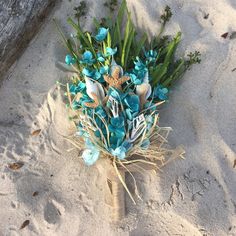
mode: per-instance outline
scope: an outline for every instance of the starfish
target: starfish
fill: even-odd
[[[91,96],[94,101],[94,102],[89,103],[89,102],[84,103],[84,105],[91,108],[95,108],[99,106],[99,101],[98,96],[94,93],[92,91]]]
[[[127,76],[121,76],[120,78],[120,68],[117,66],[116,66],[111,76],[109,75],[104,75],[104,80],[108,83],[109,87],[110,87],[110,86],[120,90],[122,90],[122,84],[129,80],[130,78]]]

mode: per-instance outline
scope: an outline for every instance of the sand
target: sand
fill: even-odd
[[[79,2],[65,0],[58,4],[41,31],[30,44],[25,52],[9,71],[0,88],[0,235],[46,236],[109,235],[153,236],[160,235],[210,235],[215,236],[236,235],[236,177],[233,165],[236,158],[236,109],[236,82],[235,77],[236,39],[224,38],[220,36],[226,32],[231,33],[236,30],[236,4],[234,0],[213,0],[209,1],[159,0],[148,1],[142,0],[128,0],[136,25],[153,33],[159,28],[158,17],[166,4],[170,5],[174,14],[172,21],[168,24],[166,33],[172,35],[180,29],[183,33],[183,39],[177,54],[182,55],[192,50],[199,50],[202,54],[202,63],[192,68],[171,92],[169,102],[163,106],[160,112],[162,126],[170,126],[174,129],[169,138],[169,143],[173,147],[183,144],[186,151],[185,159],[172,162],[156,175],[152,173],[144,175],[135,174],[143,201],[138,201],[135,207],[126,195],[127,217],[117,225],[111,224],[111,208],[109,204],[110,199],[105,175],[98,170],[97,166],[85,167],[79,157],[80,151],[75,149],[64,137],[73,134],[73,126],[67,117],[60,88],[55,85],[57,80],[65,81],[68,74],[58,69],[55,65],[57,61],[63,61],[66,52],[60,42],[60,38],[52,21],[53,17],[57,18],[65,31],[70,32],[70,28],[66,26],[66,18],[73,13],[73,8]],[[83,27],[90,28],[92,16],[100,17],[106,14],[101,1],[89,0],[90,9],[89,14],[82,22]],[[10,169],[8,165],[17,161],[24,162],[23,166],[17,170]],[[19,229],[27,219],[29,224],[25,228]],[[39,135],[31,135],[32,131],[41,130]]]

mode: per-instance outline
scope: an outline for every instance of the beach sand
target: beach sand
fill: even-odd
[[[80,151],[76,149],[64,138],[74,132],[73,124],[69,121],[63,101],[63,88],[56,86],[56,81],[66,81],[69,75],[56,67],[57,61],[63,61],[66,53],[52,19],[57,18],[64,31],[69,34],[73,31],[66,24],[66,17],[73,15],[73,9],[79,1],[62,0],[56,7],[41,30],[28,47],[22,56],[12,67],[4,79],[0,88],[0,235],[18,236],[55,236],[126,235],[135,236],[210,235],[215,236],[236,235],[236,170],[233,166],[236,158],[236,70],[236,40],[232,34],[236,29],[236,4],[234,0],[190,0],[155,0],[151,1],[139,0],[128,0],[128,5],[133,15],[135,24],[153,34],[160,28],[158,17],[167,3],[173,11],[173,18],[167,25],[166,34],[173,35],[181,29],[183,38],[177,54],[182,55],[194,50],[199,50],[202,54],[202,62],[188,71],[172,90],[168,101],[160,110],[160,126],[171,126],[173,130],[169,137],[169,143],[172,148],[183,144],[186,151],[185,160],[177,160],[170,163],[155,175],[151,172],[145,175],[135,174],[142,199],[135,206],[126,195],[126,218],[116,225],[111,223],[112,209],[109,204],[108,188],[105,175],[98,170],[97,166],[86,167],[80,157]],[[107,13],[100,1],[89,0],[89,15],[82,20],[82,27],[91,29],[93,16],[101,17]],[[12,170],[8,165],[16,162],[24,163],[18,170]],[[227,39],[220,36],[229,31]],[[128,186],[131,182],[127,177]],[[25,221],[25,227],[20,229]]]

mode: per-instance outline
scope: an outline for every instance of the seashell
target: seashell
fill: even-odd
[[[124,76],[123,75],[123,68],[116,63],[114,59],[114,57],[112,57],[111,68],[111,73],[112,75],[114,70],[117,66],[120,70],[119,78],[120,77]]]
[[[99,106],[100,105],[99,100],[96,94],[95,93],[91,93],[92,98],[91,96],[91,98],[95,101],[92,103],[87,103],[89,102],[84,103],[84,105],[91,108],[95,108]]]
[[[89,77],[85,77],[86,87],[87,90],[86,91],[89,97],[93,99],[94,99],[95,95],[99,102],[102,102],[105,97],[105,93],[101,84],[96,81],[92,81]]]
[[[148,73],[148,71],[145,75],[144,79],[142,84],[136,86],[136,93],[140,98],[140,102],[142,108],[143,106],[151,94],[152,90],[150,83],[149,85]]]

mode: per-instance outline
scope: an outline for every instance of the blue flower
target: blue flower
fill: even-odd
[[[103,28],[99,28],[97,35],[95,37],[96,40],[100,42],[104,40],[106,38],[108,31],[108,29],[101,27]]]
[[[70,55],[68,55],[70,54],[66,55],[65,59],[65,63],[68,65],[72,65],[76,63],[76,59]]]
[[[126,148],[122,146],[117,147],[114,151],[114,149],[111,149],[111,154],[121,160],[125,159],[126,155]]]
[[[126,154],[133,146],[133,144],[129,142],[126,139],[122,144],[114,149],[111,148],[110,150],[111,154],[121,160],[125,159],[126,155]]]
[[[125,111],[128,119],[131,120],[133,119],[133,116],[130,108],[127,108]]]
[[[146,70],[147,69],[145,64],[143,63],[139,57],[136,57],[136,61],[134,61],[135,66],[135,70],[139,71],[142,70]]]
[[[94,76],[94,71],[92,71],[86,68],[85,67],[82,71],[83,75],[84,75],[91,78]]]
[[[124,100],[125,105],[129,108],[131,112],[138,112],[140,107],[140,101],[138,96],[136,95],[128,95]]]
[[[156,104],[151,101],[147,101],[144,105],[144,108],[147,109],[152,112],[155,111],[157,111],[157,106],[155,105]]]
[[[160,85],[158,86],[154,89],[154,97],[156,97],[160,99],[161,100],[165,100],[168,98],[167,93],[168,95],[168,89]]]
[[[82,56],[82,60],[80,60],[80,63],[85,64],[92,65],[95,61],[95,59],[93,59],[93,54],[89,51],[85,51]]]
[[[113,48],[107,47],[106,50],[105,56],[108,57],[108,56],[112,56],[117,52],[117,48],[111,49]]]
[[[136,61],[134,61],[135,67],[129,75],[131,79],[131,80],[135,85],[139,85],[142,84],[146,74],[148,71],[148,70],[145,64],[141,61],[139,57],[136,57]]]
[[[119,128],[124,126],[124,117],[122,116],[118,117],[112,117],[110,121],[111,121],[111,124],[115,127]]]
[[[90,166],[94,164],[98,159],[100,154],[99,150],[95,148],[91,148],[93,149],[85,149],[83,152],[82,157],[86,165]]]
[[[138,85],[142,84],[143,80],[141,77],[136,75],[132,73],[130,73],[129,76],[130,77],[132,82],[136,85]]]
[[[103,74],[107,74],[109,70],[109,67],[107,66],[102,66],[104,67],[100,67],[99,71],[101,75],[102,74],[103,76]]]
[[[126,152],[130,150],[133,146],[134,145],[126,140],[122,143],[122,145],[126,150]]]
[[[111,146],[113,149],[120,145],[122,142],[125,136],[125,123],[123,115],[118,117],[112,117],[110,120],[110,125],[109,123],[108,128],[111,133],[110,140]]]
[[[73,84],[72,83],[69,87],[69,90],[72,95],[76,95],[76,94],[85,90],[86,86],[86,84],[80,81],[79,81],[77,85]]]
[[[101,53],[97,53],[97,60],[100,62],[104,62],[105,60]]]
[[[127,95],[127,93],[124,93],[120,90],[116,89],[112,87],[110,87],[107,94],[111,96],[118,101],[119,104]]]
[[[101,74],[100,72],[96,70],[96,71],[94,75],[94,79],[99,81],[100,80],[102,75]]]
[[[150,115],[146,116],[145,118],[147,125],[147,130],[150,130],[153,126],[154,121],[154,117]]]
[[[118,117],[112,117],[110,120],[110,124],[108,125],[109,131],[114,133],[114,137],[115,136],[119,138],[123,138],[125,134],[124,123],[124,117],[122,116]]]
[[[155,61],[157,57],[157,52],[153,50],[149,50],[148,52],[145,52],[145,56],[148,61],[151,62]]]
[[[96,72],[92,75],[94,78],[94,79],[101,83],[105,82],[104,77],[103,79],[103,74],[107,73],[107,72],[109,68],[108,66],[103,66],[105,67],[100,67],[99,71],[97,70],[94,71]]]
[[[101,117],[104,118],[108,115],[107,114],[106,111],[101,107],[103,106],[98,106],[95,110],[95,114],[96,114]]]

